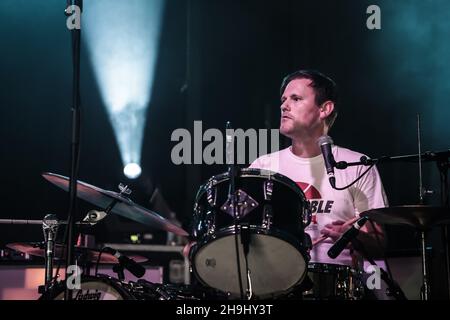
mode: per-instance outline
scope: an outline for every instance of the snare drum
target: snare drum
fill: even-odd
[[[363,272],[349,266],[341,265],[318,263],[310,263],[308,266],[308,276],[312,282],[312,288],[302,294],[305,300],[358,300],[362,299],[364,295]]]
[[[308,203],[302,191],[295,182],[282,175],[265,170],[253,169],[241,169],[235,179],[235,200],[236,204],[234,209],[228,195],[230,180],[229,173],[214,176],[199,189],[195,203],[192,233],[198,244],[191,250],[192,269],[196,277],[205,285],[227,293],[232,297],[239,296],[242,288],[244,292],[250,292],[252,296],[260,298],[273,297],[285,293],[302,281],[306,273],[310,240],[304,229],[310,223],[311,217]],[[240,275],[238,271],[238,260]]]

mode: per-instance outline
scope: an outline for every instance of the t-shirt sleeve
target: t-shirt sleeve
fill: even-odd
[[[382,182],[378,170],[374,165],[369,171],[366,175],[361,178],[353,187],[354,204],[356,212],[358,215],[363,212],[372,209],[376,208],[380,208],[388,206],[388,202]],[[362,167],[357,170],[358,176],[366,170],[367,170],[367,167]]]
[[[261,160],[261,158],[259,158],[255,159],[250,165],[249,168],[260,169],[262,169]]]
[[[260,157],[251,163],[250,168],[265,170],[275,172],[280,172],[280,153],[278,152],[274,152],[276,153],[267,154]]]

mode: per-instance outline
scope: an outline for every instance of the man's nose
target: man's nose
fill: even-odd
[[[287,101],[286,101],[282,103],[280,107],[280,108],[282,112],[286,111],[289,111],[289,107]]]

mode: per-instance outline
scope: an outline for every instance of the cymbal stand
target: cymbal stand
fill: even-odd
[[[449,194],[448,175],[448,171],[450,167],[449,156],[447,155],[438,158],[436,162],[440,173],[441,196],[441,200],[442,206],[449,208],[450,207]],[[450,299],[450,259],[449,236],[449,226],[445,224],[442,228],[442,237],[443,245],[445,260],[447,287],[448,299]]]
[[[426,235],[425,230],[421,230],[420,237],[421,235],[421,242],[420,240],[421,245],[422,263],[422,277],[423,283],[421,292],[421,296],[422,300],[429,300],[430,290],[428,279],[428,264],[426,254]],[[417,114],[417,132],[418,154],[418,158],[419,180],[419,204],[423,205],[424,203],[423,173],[422,172],[422,158],[421,145],[420,114]]]
[[[430,288],[428,281],[428,263],[426,255],[426,234],[425,230],[421,230],[420,235],[421,235],[421,239],[420,244],[421,242],[422,272],[422,278],[423,282],[421,290],[421,299],[427,301],[425,300],[429,300]]]

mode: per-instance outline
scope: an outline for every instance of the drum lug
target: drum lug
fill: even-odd
[[[262,228],[266,229],[270,229],[272,224],[273,216],[273,214],[272,205],[268,204],[265,204],[263,208],[263,213]]]
[[[208,231],[206,232],[210,235],[214,234],[215,232],[215,214],[212,212],[214,211],[208,211],[206,214],[206,226]]]
[[[210,206],[215,207],[216,205],[217,196],[216,187],[215,188],[216,181],[215,180],[211,180],[208,184],[206,191],[207,199],[208,202]]]
[[[265,201],[271,201],[273,190],[273,181],[271,180],[268,180],[264,181],[264,197]]]
[[[302,213],[301,215],[302,217],[303,226],[306,227],[311,223],[312,216],[312,212],[309,200],[304,203],[304,207],[301,209]]]

